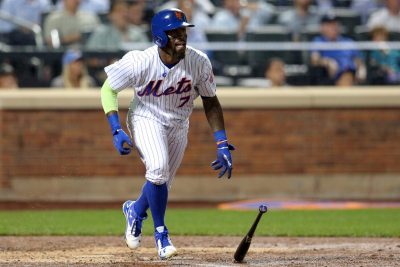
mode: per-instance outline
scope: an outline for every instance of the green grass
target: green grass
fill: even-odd
[[[367,209],[365,210],[324,210],[302,211],[270,210],[261,220],[256,232],[257,236],[341,236],[364,237],[400,237],[400,209]],[[16,211],[0,211],[0,235],[122,235],[125,224],[122,212],[115,210],[82,210]],[[254,220],[257,211],[225,211],[214,209],[168,209],[166,221],[172,235],[211,235],[220,236],[224,235],[241,236],[245,234]],[[152,222],[151,217],[145,222],[143,230],[146,235],[152,235]]]

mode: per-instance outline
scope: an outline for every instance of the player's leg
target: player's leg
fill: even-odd
[[[123,204],[123,212],[126,218],[126,222],[125,237],[126,243],[129,248],[134,249],[140,246],[141,239],[141,235],[142,223],[147,217],[147,210],[149,206],[146,195],[144,192],[144,187],[143,185],[141,194],[136,201],[128,200]]]
[[[169,238],[168,234],[168,230],[166,226],[164,221],[167,203],[168,197],[168,193],[167,182],[161,185],[157,185],[147,181],[145,187],[147,191],[148,200],[150,205],[151,212],[152,212],[155,230],[154,235],[159,257],[162,259],[166,259],[172,257],[177,253],[176,249],[173,245]]]
[[[141,232],[142,226],[142,222],[148,217],[140,217],[137,212],[136,212],[134,207],[135,201],[129,200],[128,200],[123,203],[122,209],[126,220],[125,235],[124,233],[126,244],[130,249],[135,249],[140,246],[141,242],[142,230]]]
[[[187,137],[188,125],[177,124],[172,127],[169,127],[167,131],[168,146],[169,162],[169,169],[168,186],[170,187],[174,176],[182,160],[184,152],[187,142]],[[160,258],[168,258],[174,256],[177,252],[169,237],[168,230],[165,225],[162,227],[157,227],[155,233],[155,238],[158,251]],[[166,184],[164,189],[166,194],[169,193]]]
[[[124,202],[122,207],[123,213],[126,219],[125,238],[126,244],[129,248],[134,249],[140,246],[141,238],[141,234],[142,224],[143,220],[147,218],[148,201],[143,189],[144,189],[144,185],[142,188],[142,192],[136,201],[128,200]],[[126,122],[127,122],[128,129],[131,137],[136,143],[134,132],[134,127],[133,118],[131,110],[129,110]]]
[[[172,246],[169,245],[167,231],[164,220],[168,197],[168,193],[167,182],[170,176],[168,163],[169,161],[167,136],[165,127],[154,121],[140,118],[134,120],[134,136],[136,145],[139,152],[146,167],[146,178],[147,180],[143,188],[142,196],[146,196],[152,215],[154,224],[156,241],[159,255],[162,259],[171,257],[176,254],[176,249]]]
[[[141,196],[134,202],[128,201],[123,205],[128,208],[123,212],[127,218],[127,225],[125,235],[128,247],[135,248],[140,245],[142,220],[148,216],[146,212],[150,205],[155,224],[160,225],[164,225],[164,218],[166,203],[167,196],[163,192],[162,187],[167,187],[165,185],[168,175],[168,158],[167,145],[164,141],[165,137],[163,126],[153,121],[142,118],[134,118],[128,115],[128,125],[135,142],[136,147],[146,168],[146,182],[142,188]],[[154,201],[157,201],[157,205],[155,205]],[[149,202],[149,195],[151,198]]]
[[[142,187],[141,193],[139,197],[137,199],[134,204],[134,207],[135,211],[140,217],[145,218],[147,217],[147,211],[149,207],[149,202],[148,204],[147,196],[145,190],[145,183]]]
[[[142,196],[146,196],[148,204],[151,210],[155,227],[164,226],[164,217],[168,195],[166,183],[167,183],[169,175],[169,170],[168,161],[169,163],[167,136],[164,126],[155,121],[143,118],[139,118],[134,120],[134,133],[135,143],[145,165],[146,169],[146,182],[143,188]]]
[[[134,204],[134,209],[135,211],[140,217],[145,218],[147,217],[147,211],[149,207],[146,194],[144,190],[145,183],[142,187],[141,193],[139,197],[137,199]],[[138,138],[141,133],[140,133],[138,129],[137,129],[135,134],[133,134],[135,130],[134,129],[134,118],[133,113],[131,109],[129,109],[127,120],[128,129],[131,137],[134,140],[135,146],[137,142],[139,142],[137,138]],[[144,163],[144,160],[142,154],[138,151],[141,158]],[[138,124],[137,127],[139,127]]]
[[[170,176],[168,182],[168,187],[170,188],[176,173],[181,164],[187,144],[187,137],[189,124],[185,123],[180,123],[171,127],[170,127],[167,133],[168,143],[169,165],[169,172]]]

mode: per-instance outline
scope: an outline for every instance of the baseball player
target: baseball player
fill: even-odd
[[[108,77],[101,90],[101,101],[112,131],[114,146],[121,155],[129,154],[133,146],[132,137],[136,148],[146,168],[146,181],[143,186],[141,194],[136,201],[127,200],[122,207],[126,220],[125,239],[128,247],[134,249],[140,246],[142,223],[147,217],[147,210],[150,208],[154,223],[155,232],[154,236],[159,257],[165,259],[174,256],[177,252],[168,235],[168,230],[164,221],[170,185],[182,160],[187,142],[187,136],[189,125],[189,117],[192,111],[194,99],[201,95],[205,112],[208,122],[213,131],[217,149],[217,159],[210,164],[212,168],[220,171],[218,177],[222,177],[226,173],[230,179],[232,171],[232,162],[230,150],[235,149],[228,141],[224,126],[223,112],[216,94],[216,86],[213,75],[211,63],[205,54],[186,45],[187,38],[186,27],[195,27],[188,22],[185,15],[180,9],[167,9],[155,14],[152,20],[151,30],[155,45],[143,51],[131,51],[126,54],[117,62],[104,68]],[[119,121],[117,96],[118,92],[126,88],[134,88],[135,94],[128,112],[127,123],[131,138],[123,131]]]

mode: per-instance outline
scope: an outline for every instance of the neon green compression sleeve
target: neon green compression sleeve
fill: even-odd
[[[106,79],[101,89],[101,101],[103,109],[106,114],[111,111],[118,111],[118,104],[117,97],[118,93],[113,90],[112,89],[109,83],[108,79]]]

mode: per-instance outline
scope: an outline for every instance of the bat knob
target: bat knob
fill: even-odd
[[[267,212],[268,209],[267,206],[263,205],[260,205],[259,208],[260,213],[264,213]]]

